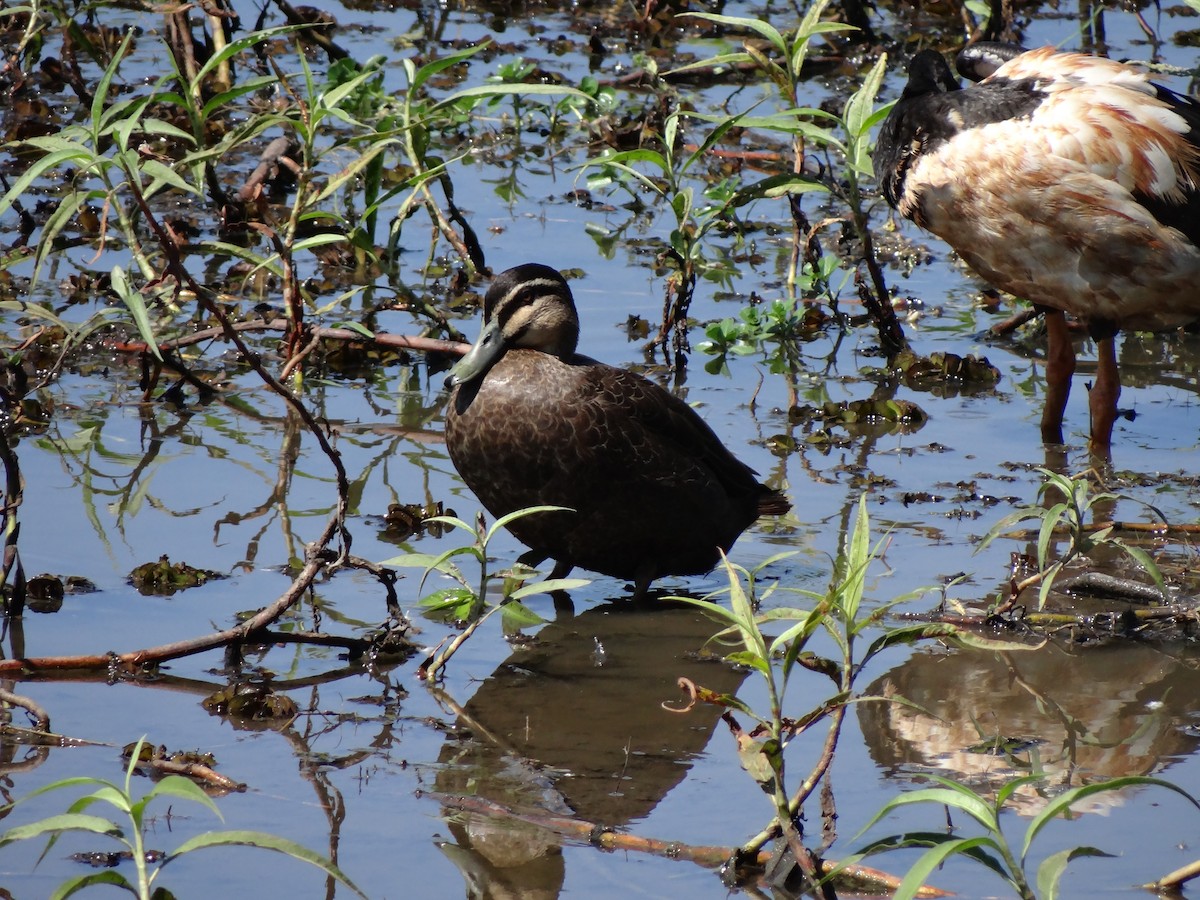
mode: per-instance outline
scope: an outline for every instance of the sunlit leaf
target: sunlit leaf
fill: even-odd
[[[1140,786],[1152,786],[1159,787],[1175,792],[1200,810],[1200,802],[1184,789],[1166,780],[1142,776],[1127,776],[1081,786],[1063,792],[1053,797],[1029,824],[1021,851],[1021,860],[1025,859],[1032,843],[1036,836],[1050,821],[1067,812],[1076,804],[1089,797],[1097,794],[1122,791],[1128,788]]]
[[[275,851],[316,867],[345,885],[361,897],[366,897],[333,862],[321,855],[291,840],[267,833],[243,830],[204,833],[190,839],[168,854],[161,865],[164,866],[188,853],[207,848],[233,846],[246,846]]]
[[[58,884],[48,896],[48,900],[64,900],[89,887],[100,885],[114,885],[120,887],[137,897],[137,892],[133,886],[121,873],[111,870],[106,870],[70,877]]]
[[[78,813],[64,813],[45,818],[36,822],[14,827],[0,834],[0,847],[19,841],[42,836],[72,831],[86,832],[120,839],[124,832],[113,822],[102,817]]]
[[[1068,865],[1076,859],[1086,857],[1109,857],[1113,855],[1092,847],[1084,846],[1061,851],[1046,858],[1038,867],[1036,881],[1038,895],[1041,900],[1055,900],[1059,895],[1059,882]]]

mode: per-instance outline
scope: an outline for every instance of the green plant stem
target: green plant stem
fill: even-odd
[[[473,621],[446,646],[446,648],[437,654],[429,665],[421,670],[420,677],[430,684],[436,683],[442,670],[457,651],[491,616],[503,609],[503,602],[489,609]]]

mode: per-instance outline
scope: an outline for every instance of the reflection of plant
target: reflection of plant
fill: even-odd
[[[173,851],[162,854],[156,869],[150,871],[146,844],[147,810],[150,803],[159,798],[191,801],[206,806],[220,818],[220,813],[213,801],[195,784],[180,775],[166,775],[138,801],[133,798],[131,781],[140,759],[144,739],[136,744],[130,757],[123,786],[93,777],[67,778],[38,788],[3,809],[6,814],[15,806],[43,794],[65,788],[93,788],[92,792],[74,801],[65,813],[13,828],[0,835],[0,848],[22,840],[44,837],[50,838],[39,862],[63,834],[73,832],[102,836],[117,841],[129,856],[136,870],[135,884],[115,870],[96,872],[69,879],[60,886],[53,896],[65,897],[93,885],[115,885],[143,900],[170,895],[160,887],[151,890],[165,865],[187,854],[207,847],[248,846],[279,852],[317,867],[361,896],[365,896],[330,860],[292,841],[268,833],[240,830],[203,833],[186,841]],[[117,821],[84,812],[98,802],[107,803],[122,814],[129,827],[127,833]]]
[[[1022,900],[1032,900],[1040,896],[1048,899],[1058,896],[1060,879],[1069,863],[1081,857],[1112,855],[1091,847],[1077,847],[1052,854],[1041,863],[1032,883],[1026,870],[1026,861],[1033,841],[1047,824],[1061,816],[1068,815],[1078,803],[1098,793],[1117,791],[1133,786],[1153,785],[1169,789],[1181,795],[1200,808],[1200,804],[1184,790],[1166,780],[1137,776],[1124,777],[1077,787],[1052,796],[1028,826],[1018,855],[1003,833],[999,817],[1008,801],[1019,789],[1046,780],[1042,774],[1015,778],[1001,787],[993,801],[960,784],[933,775],[929,778],[942,786],[912,791],[890,800],[862,830],[865,831],[885,816],[906,805],[928,803],[965,813],[984,829],[985,836],[964,838],[942,832],[909,832],[876,840],[861,855],[901,848],[922,847],[930,848],[910,870],[893,896],[902,900],[915,897],[924,880],[950,857],[960,855],[976,860],[1003,878]]]
[[[1087,519],[1095,507],[1109,504],[1119,499],[1118,495],[1106,491],[1094,492],[1085,476],[1073,477],[1038,468],[1045,480],[1038,489],[1038,499],[1043,501],[1056,495],[1062,499],[1050,506],[1035,504],[1017,510],[998,521],[983,538],[978,549],[982,550],[1016,523],[1038,518],[1041,522],[1037,543],[1037,559],[1039,573],[1026,581],[1012,586],[1010,602],[1014,602],[1023,589],[1039,582],[1038,607],[1043,607],[1055,579],[1068,564],[1093,552],[1098,546],[1106,545],[1118,548],[1145,569],[1160,590],[1165,590],[1163,575],[1147,551],[1111,536],[1115,527],[1111,524],[1097,529],[1088,525]],[[1066,553],[1048,564],[1051,540],[1065,529],[1069,542]]]
[[[740,848],[739,857],[752,857],[772,837],[782,833],[797,864],[809,879],[816,880],[815,866],[802,843],[796,820],[805,799],[816,787],[830,765],[842,722],[858,675],[869,660],[889,646],[914,642],[922,637],[954,634],[952,627],[917,625],[885,630],[860,654],[856,645],[867,629],[877,626],[890,607],[911,597],[901,597],[861,615],[867,570],[880,551],[871,551],[866,496],[861,499],[854,531],[835,562],[827,592],[794,591],[813,602],[811,609],[776,607],[759,612],[759,604],[775,591],[776,584],[757,596],[756,575],[764,567],[782,557],[773,557],[751,571],[727,562],[730,608],[726,609],[709,598],[698,600],[683,598],[726,627],[714,640],[728,641],[738,647],[726,655],[726,660],[758,671],[767,686],[769,710],[760,715],[738,699],[697,689],[697,697],[728,708],[725,717],[736,735],[741,763],[773,801],[776,824]],[[823,720],[829,720],[829,731],[821,758],[791,796],[786,789],[784,752],[790,741]],[[801,716],[785,716],[783,699],[791,677],[800,669],[823,674],[835,683],[835,692]],[[831,638],[840,652],[839,658],[819,657],[807,647],[811,639],[821,631]],[[755,718],[758,725],[746,734],[736,725],[730,710]],[[783,626],[782,632],[770,639],[762,629]]]
[[[505,629],[509,631],[541,624],[546,621],[519,601],[529,596],[568,590],[588,584],[586,579],[533,579],[541,573],[521,563],[497,575],[488,569],[488,546],[501,528],[524,516],[565,509],[557,506],[537,506],[518,510],[500,518],[489,529],[480,515],[475,527],[453,516],[432,516],[426,522],[448,525],[466,532],[475,539],[471,544],[450,549],[440,554],[410,553],[383,561],[381,565],[424,568],[419,592],[429,574],[436,571],[452,578],[460,586],[436,591],[421,600],[420,604],[428,615],[468,624],[466,629],[444,650],[422,666],[422,677],[433,680],[455,652],[485,620],[497,612],[501,613]],[[479,567],[478,585],[473,587],[470,581],[452,560],[460,555],[473,558]],[[501,576],[500,599],[489,606],[487,599],[489,585]]]

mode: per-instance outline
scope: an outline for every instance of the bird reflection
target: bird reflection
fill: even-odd
[[[1039,767],[1056,786],[1067,787],[1098,779],[1157,773],[1200,745],[1200,737],[1189,725],[1200,686],[1200,654],[1124,643],[1103,648],[1073,649],[1049,644],[1041,649],[1000,653],[966,652],[917,654],[873,683],[866,693],[884,698],[902,697],[927,711],[885,700],[857,705],[864,737],[874,761],[894,776],[909,779],[932,771],[979,787],[994,787]],[[1024,815],[1035,815],[1046,802],[1035,783],[1020,790],[1010,804]],[[1100,806],[1120,803],[1120,795],[1103,793],[1089,801]],[[1013,748],[1008,756],[998,750],[1005,746]]]
[[[694,610],[659,606],[633,608],[602,606],[544,627],[534,645],[512,653],[459,711],[456,727],[444,746],[435,788],[442,793],[475,795],[510,808],[570,817],[615,828],[643,818],[688,774],[692,760],[704,751],[720,717],[717,707],[696,707],[684,716],[665,710],[662,703],[679,700],[678,678],[686,677],[717,692],[735,693],[745,675],[722,664],[696,658],[696,652],[719,628]],[[535,825],[468,812],[448,818],[455,845],[439,845],[472,885],[487,885],[477,896],[554,896],[565,875],[560,849],[553,833]]]

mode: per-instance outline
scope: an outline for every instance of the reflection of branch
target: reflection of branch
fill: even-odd
[[[36,731],[45,732],[50,729],[50,718],[47,712],[43,708],[30,698],[16,694],[0,687],[0,701],[13,706],[18,706],[25,709],[35,721]]]
[[[346,328],[314,327],[310,330],[314,336],[322,339],[373,344],[383,347],[462,355],[469,349],[470,345],[463,342],[425,337],[377,333],[369,337],[359,331]],[[264,320],[230,323],[228,327],[216,327],[202,330],[171,340],[161,342],[158,346],[161,351],[179,348],[227,336],[228,332],[285,332],[289,326],[285,319]],[[150,347],[143,341],[104,341],[104,347],[118,352],[135,353],[147,352]]]
[[[601,849],[609,851],[623,850],[647,853],[674,859],[683,859],[711,869],[725,864],[733,852],[730,847],[694,845],[643,837],[609,829],[600,824],[539,811],[518,811],[478,796],[451,795],[428,791],[424,796],[434,798],[445,807],[455,810],[527,823],[567,837],[588,842]],[[871,892],[892,893],[900,886],[900,879],[878,870],[854,865],[839,868],[836,862],[823,859],[820,863],[822,874],[827,875],[837,869],[836,879],[851,878],[860,880],[859,889],[865,884]],[[918,895],[924,897],[943,897],[949,894],[925,886]],[[770,851],[761,851],[757,860],[758,865],[765,865],[770,858]]]
[[[327,565],[324,550],[341,527],[341,506],[330,518],[320,538],[309,546],[305,565],[286,591],[275,601],[238,626],[211,634],[160,646],[118,654],[114,652],[104,655],[69,656],[0,660],[0,674],[12,675],[29,673],[41,670],[114,668],[134,672],[143,667],[225,646],[246,643],[276,620],[305,594],[321,570]]]
[[[16,455],[10,445],[7,429],[0,429],[0,460],[3,464],[5,479],[1,527],[3,532],[2,567],[0,571],[0,588],[7,592],[4,602],[4,612],[10,616],[21,616],[25,601],[26,581],[17,545],[20,528],[16,510],[22,504],[24,483]]]

